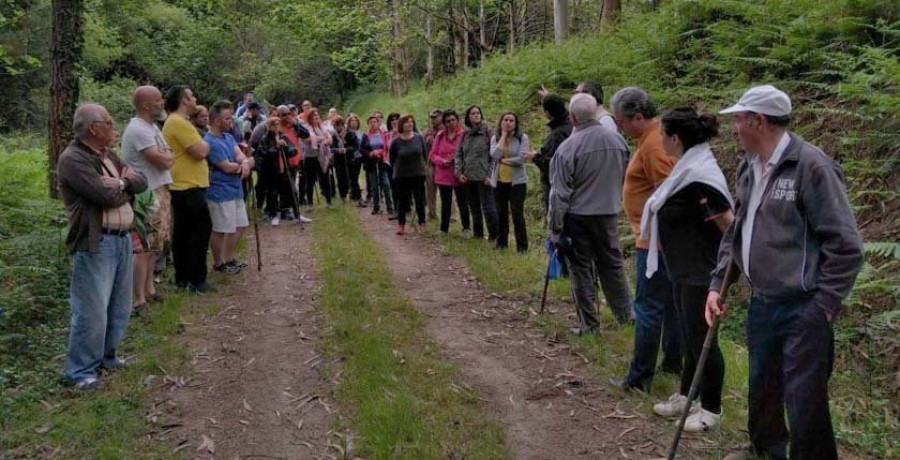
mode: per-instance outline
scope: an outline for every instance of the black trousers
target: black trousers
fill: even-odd
[[[318,181],[322,193],[325,197],[328,204],[330,204],[332,199],[330,179],[327,174],[323,172],[319,164],[318,158],[303,158],[303,169],[305,180],[306,201],[311,207],[314,203],[314,197],[315,185]]]
[[[411,202],[409,201],[414,200],[416,213],[419,225],[426,222],[425,210],[426,206],[425,199],[425,176],[419,176],[417,177],[394,178],[394,188],[398,201],[398,222],[401,226],[406,224],[406,215],[410,210]]]
[[[705,318],[705,307],[708,290],[708,285],[695,286],[673,283],[675,305],[678,312],[685,339],[685,355],[680,387],[680,393],[685,396],[689,395],[692,381],[709,327]],[[715,413],[721,413],[721,401],[725,370],[725,362],[716,336],[713,342],[702,375],[702,381],[700,397],[702,407],[708,411]]]
[[[334,171],[336,178],[338,195],[342,200],[347,198],[350,188],[350,171],[349,169],[351,161],[348,159],[346,154],[336,154],[334,157]]]
[[[175,272],[175,281],[178,286],[184,286],[189,283],[196,286],[206,282],[207,272],[206,258],[212,227],[211,219],[206,200],[206,188],[193,188],[188,190],[178,191],[171,191],[171,196],[173,216],[173,234],[172,249]]]
[[[565,216],[563,235],[572,239],[571,249],[566,252],[565,256],[569,265],[571,284],[579,318],[579,325],[582,330],[595,329],[599,324],[595,307],[596,297],[596,287],[594,280],[599,278],[604,295],[618,323],[627,323],[632,317],[630,292],[625,274],[622,255],[618,239],[617,216],[583,216],[568,214]]]
[[[348,168],[349,192],[351,200],[358,201],[362,199],[362,194],[359,181],[362,165],[360,161],[350,159],[348,162],[349,163]]]
[[[748,426],[752,445],[756,454],[787,460],[787,444],[790,442],[790,460],[833,460],[838,458],[828,399],[828,382],[833,368],[834,354],[834,341],[832,325],[828,321],[822,308],[818,306],[812,297],[778,302],[765,300],[753,295],[751,299],[747,322],[747,332],[750,360],[749,395],[748,399],[749,415]],[[790,433],[785,424],[785,406],[790,427]]]
[[[494,192],[498,213],[498,227],[497,246],[503,248],[508,247],[509,225],[510,212],[511,212],[516,242],[517,251],[522,252],[526,252],[528,248],[528,243],[524,213],[524,206],[526,194],[526,184],[521,184],[513,185],[508,183],[498,182],[497,186]]]
[[[452,210],[453,195],[455,193],[460,216],[460,221],[464,231],[470,229],[470,220],[469,211],[466,199],[466,195],[462,186],[438,185],[441,202],[441,213],[440,230],[444,233],[449,232]]]
[[[542,175],[541,179],[542,193],[542,197],[544,209],[545,213],[547,213],[549,209],[549,196],[551,188],[551,185],[548,178],[544,178]]]
[[[488,229],[489,239],[495,240],[497,236],[497,230],[498,218],[492,188],[482,181],[470,181],[462,186],[466,192],[467,203],[472,219],[474,237],[479,238],[484,238],[484,226],[486,223]]]

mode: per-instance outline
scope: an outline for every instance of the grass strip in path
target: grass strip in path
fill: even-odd
[[[503,431],[482,413],[477,394],[462,382],[458,368],[441,357],[439,347],[428,339],[423,328],[423,319],[393,282],[393,277],[379,248],[365,233],[353,209],[342,207],[334,211],[319,213],[313,229],[313,252],[316,258],[321,282],[319,304],[326,316],[329,328],[324,337],[328,350],[345,358],[337,395],[344,405],[353,408],[352,427],[362,439],[362,454],[379,459],[435,459],[442,458],[497,459],[510,458]]]

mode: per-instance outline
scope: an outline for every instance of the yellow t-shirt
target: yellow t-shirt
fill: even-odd
[[[513,179],[513,174],[512,167],[503,163],[499,163],[498,182],[507,184],[511,184]],[[510,148],[506,147],[502,149],[502,158],[510,158],[509,149]]]
[[[171,169],[173,182],[170,186],[170,190],[177,191],[187,190],[193,188],[209,188],[209,169],[206,159],[197,159],[188,152],[187,148],[203,141],[195,127],[185,118],[175,113],[171,113],[166,120],[162,132],[165,139],[174,153],[174,163]]]

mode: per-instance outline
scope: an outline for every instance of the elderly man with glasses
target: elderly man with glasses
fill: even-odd
[[[69,224],[66,247],[73,256],[73,268],[70,289],[71,320],[64,379],[81,389],[92,389],[98,386],[98,372],[100,368],[113,369],[126,365],[116,352],[130,319],[133,291],[132,241],[130,235],[134,219],[134,212],[131,205],[134,195],[147,189],[147,181],[143,174],[128,167],[110,149],[117,141],[117,132],[106,109],[96,104],[84,104],[76,110],[73,121],[75,138],[61,154],[57,167],[59,191],[65,205]]]

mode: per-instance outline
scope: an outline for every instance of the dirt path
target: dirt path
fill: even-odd
[[[186,340],[190,349],[190,372],[185,375],[160,378],[154,411],[174,413],[167,420],[174,428],[170,435],[177,446],[192,458],[243,459],[259,458],[300,459],[320,458],[336,451],[329,445],[341,443],[340,438],[330,431],[336,407],[331,398],[332,385],[319,372],[324,362],[318,352],[319,320],[315,307],[314,265],[310,262],[307,231],[296,224],[286,223],[279,227],[260,226],[264,267],[261,273],[256,271],[255,242],[251,233],[247,240],[247,260],[252,266],[220,285],[224,291],[200,301],[218,303],[222,308],[218,313],[186,326]]]
[[[567,345],[544,335],[532,326],[528,308],[483,291],[459,258],[442,255],[432,241],[409,234],[403,237],[394,236],[395,224],[381,217],[360,213],[364,225],[370,236],[381,245],[399,286],[412,300],[417,308],[428,317],[427,332],[442,345],[447,355],[461,367],[465,380],[478,390],[488,410],[506,430],[508,442],[517,459],[629,458],[643,459],[663,456],[669,434],[662,435],[658,422],[642,414],[624,411],[616,398],[599,382],[589,376],[585,360],[569,350]]]

